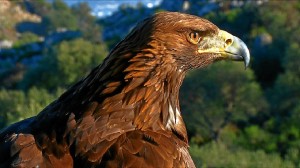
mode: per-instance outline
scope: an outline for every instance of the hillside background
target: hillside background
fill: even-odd
[[[188,74],[181,89],[181,107],[187,127],[190,140],[190,150],[197,167],[216,167],[271,168],[300,167],[300,16],[300,1],[294,1],[238,1],[168,0],[127,1],[116,6],[109,6],[115,10],[103,13],[101,5],[93,5],[96,1],[83,1],[41,0],[0,0],[0,129],[13,123],[35,115],[73,84],[88,74],[91,69],[102,62],[108,53],[134,26],[137,22],[160,11],[178,11],[198,15],[211,21],[221,28],[241,38],[249,47],[252,59],[249,69],[245,70],[242,63],[228,62],[221,62],[201,70],[196,70]]]

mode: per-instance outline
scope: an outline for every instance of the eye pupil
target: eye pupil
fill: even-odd
[[[192,44],[196,44],[200,41],[200,37],[198,32],[192,32],[189,34],[190,38],[190,42],[194,43]]]

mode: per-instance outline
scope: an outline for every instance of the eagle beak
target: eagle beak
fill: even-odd
[[[219,50],[222,56],[229,59],[239,61],[244,61],[245,67],[246,69],[249,65],[250,59],[250,54],[248,49],[246,45],[242,40],[237,37],[236,37],[225,31],[221,30],[220,29],[218,37],[219,36],[222,44],[222,41],[224,45]]]
[[[200,44],[198,48],[198,53],[205,53],[216,54],[217,56],[216,58],[233,60],[238,61],[244,61],[245,67],[246,68],[248,67],[250,60],[250,54],[248,49],[245,43],[240,39],[223,30],[219,30],[219,34],[212,36],[207,36],[202,39],[199,44]]]

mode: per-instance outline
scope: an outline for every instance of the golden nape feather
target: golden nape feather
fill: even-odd
[[[250,60],[248,48],[240,39],[220,29],[210,22],[195,16],[173,12],[162,12],[142,21],[113,49],[101,65],[93,69],[87,77],[74,85],[56,100],[48,106],[36,116],[14,124],[1,131],[0,136],[0,167],[128,167],[195,167],[188,150],[188,140],[185,125],[181,115],[178,97],[179,89],[188,70],[204,67],[218,60],[244,60],[246,67]]]

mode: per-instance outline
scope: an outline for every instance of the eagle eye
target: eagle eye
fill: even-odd
[[[198,44],[201,39],[199,32],[191,32],[190,34],[189,32],[188,38],[189,42],[191,42],[193,44]]]

